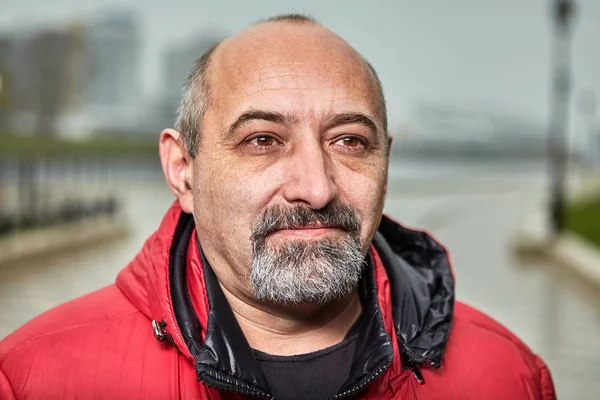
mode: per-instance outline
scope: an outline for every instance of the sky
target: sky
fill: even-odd
[[[403,126],[423,104],[435,104],[512,116],[545,126],[549,110],[551,37],[550,0],[450,0],[329,1],[319,0],[291,1],[273,0],[234,1],[144,0],[97,0],[93,1],[69,0],[0,0],[0,30],[29,29],[49,24],[59,25],[75,19],[92,18],[112,8],[133,9],[138,16],[142,32],[142,85],[146,97],[160,96],[164,49],[205,32],[217,31],[227,35],[235,33],[260,19],[282,13],[297,12],[308,13],[343,37],[374,65],[380,75],[388,103],[391,128]],[[572,121],[575,131],[580,131],[584,118],[576,102],[585,93],[600,93],[600,0],[579,0],[573,40],[573,94]]]

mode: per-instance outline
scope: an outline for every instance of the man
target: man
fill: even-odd
[[[341,38],[305,16],[287,15],[256,25],[220,43],[199,59],[187,81],[175,130],[167,128],[160,137],[160,156],[167,182],[177,198],[158,229],[112,285],[43,314],[0,343],[0,394],[7,399],[236,399],[248,397],[286,399],[366,398],[371,399],[555,399],[549,370],[523,343],[493,320],[454,299],[454,279],[444,248],[423,232],[411,231],[382,215],[390,147],[384,97],[375,70]]]

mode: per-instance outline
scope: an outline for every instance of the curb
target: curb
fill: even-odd
[[[87,245],[101,241],[120,237],[127,234],[129,230],[128,224],[122,216],[100,216],[54,226],[14,233],[0,238],[0,266],[32,257],[43,256],[58,251],[62,251]]]
[[[548,256],[560,265],[568,266],[589,282],[592,283],[600,288],[600,250],[575,234],[568,233],[563,235],[557,243],[548,249]]]
[[[539,209],[528,217],[517,233],[512,247],[516,254],[522,256],[537,256],[542,257],[559,266],[566,268],[600,290],[600,250],[585,239],[571,232],[567,232],[556,238],[550,237],[547,228],[546,215]]]

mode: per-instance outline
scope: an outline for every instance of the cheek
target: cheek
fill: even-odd
[[[206,249],[211,249],[211,254],[207,254],[210,262],[228,264],[239,278],[243,278],[247,272],[252,250],[251,246],[250,237],[252,226],[268,202],[274,180],[259,172],[248,174],[241,173],[240,169],[228,167],[234,163],[229,162],[218,165],[207,160],[198,169],[198,174],[194,174],[195,179],[194,198],[194,215],[200,236]]]
[[[274,171],[265,170],[261,171],[255,170],[249,172],[239,167],[239,163],[226,162],[222,163],[207,160],[206,165],[200,167],[197,192],[195,199],[199,217],[206,220],[211,220],[214,227],[218,230],[228,230],[228,234],[233,235],[239,240],[241,236],[249,237],[251,227],[277,189],[278,182],[280,178],[275,175]],[[237,165],[237,168],[232,168],[231,165]]]
[[[353,206],[357,211],[362,221],[362,229],[361,236],[365,242],[370,242],[380,222],[383,209],[386,177],[385,168],[381,168],[365,174],[346,169],[338,174],[336,181],[340,195],[340,202]]]

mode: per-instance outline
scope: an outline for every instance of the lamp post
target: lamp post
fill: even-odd
[[[553,29],[552,64],[552,99],[551,97],[548,151],[551,181],[550,206],[550,220],[551,233],[554,238],[563,231],[565,219],[565,180],[567,159],[569,114],[570,80],[571,36],[571,23],[573,19],[575,8],[574,0],[553,0],[552,5]]]
[[[578,99],[578,108],[584,122],[583,133],[584,138],[583,139],[585,147],[583,154],[583,161],[587,164],[593,164],[596,156],[596,151],[595,134],[594,130],[595,126],[595,119],[598,103],[595,93],[590,88],[581,93]]]

